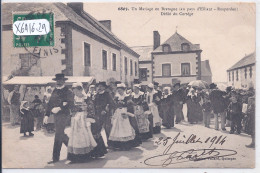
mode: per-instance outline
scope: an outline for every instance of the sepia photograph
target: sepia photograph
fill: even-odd
[[[25,2],[19,1],[13,2],[3,1],[1,5],[1,85],[2,168],[75,169],[102,168],[237,168],[255,169],[256,164],[255,115],[256,82],[256,2],[100,2]]]

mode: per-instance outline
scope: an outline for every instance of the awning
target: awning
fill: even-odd
[[[3,85],[43,85],[52,84],[56,82],[52,80],[55,77],[53,76],[16,76],[8,80],[3,82]],[[66,84],[71,84],[75,82],[90,83],[94,80],[94,77],[92,76],[65,76],[69,79],[66,82]]]

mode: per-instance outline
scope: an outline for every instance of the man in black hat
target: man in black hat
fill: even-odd
[[[159,88],[159,83],[158,82],[154,82],[154,88],[156,92],[157,90],[158,96],[161,100],[162,94],[162,92]]]
[[[64,132],[67,123],[69,119],[70,113],[70,109],[72,109],[74,105],[74,96],[72,92],[69,88],[64,85],[67,78],[65,78],[64,74],[56,74],[54,79],[56,82],[56,87],[52,93],[49,101],[47,106],[46,115],[44,119],[45,124],[46,123],[49,116],[50,116],[51,112],[54,114],[55,126],[56,129],[55,134],[54,144],[53,151],[53,156],[52,161],[48,162],[48,164],[54,163],[59,161],[61,148],[63,142],[67,147],[69,138],[68,137]]]
[[[213,110],[214,114],[215,122],[215,130],[219,130],[219,126],[218,117],[219,115],[221,119],[221,128],[224,132],[226,130],[225,125],[226,118],[225,113],[226,106],[225,97],[225,92],[222,91],[218,89],[216,84],[213,83],[209,85],[211,91],[209,96]]]
[[[95,134],[100,134],[103,126],[105,130],[107,138],[108,139],[110,133],[111,127],[111,122],[110,117],[111,119],[111,115],[110,111],[115,108],[115,104],[111,95],[106,89],[107,87],[106,82],[101,82],[97,83],[97,93],[95,97],[94,103],[95,107],[96,119],[96,123],[93,124],[92,129],[93,129]]]
[[[176,117],[176,121],[175,119],[176,124],[180,123],[183,119],[184,121],[183,109],[183,105],[186,99],[186,95],[184,90],[180,87],[180,82],[176,82],[178,83],[175,83],[173,87],[174,87],[174,89],[172,95],[173,101],[174,113]]]

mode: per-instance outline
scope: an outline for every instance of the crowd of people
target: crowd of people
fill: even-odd
[[[125,84],[120,82],[112,82],[108,85],[103,81],[91,85],[86,88],[82,83],[73,83],[71,88],[65,85],[67,78],[62,74],[56,74],[55,78],[56,84],[56,88],[47,87],[42,101],[36,94],[34,101],[30,103],[26,101],[19,102],[19,87],[15,86],[14,90],[10,93],[9,97],[11,124],[14,125],[18,123],[17,111],[20,109],[21,123],[21,128],[20,132],[25,136],[33,136],[34,126],[34,121],[36,118],[36,131],[44,127],[51,133],[55,131],[55,135],[53,151],[53,159],[50,163],[54,163],[59,161],[61,147],[64,142],[68,149],[68,155],[67,159],[73,162],[83,162],[89,159],[102,157],[106,154],[108,149],[119,150],[129,150],[140,145],[148,139],[153,138],[153,134],[161,133],[161,127],[163,126],[168,129],[173,128],[176,124],[180,123],[184,120],[183,105],[187,104],[187,112],[188,122],[191,124],[203,123],[209,129],[211,122],[211,118],[214,117],[214,126],[215,130],[219,130],[219,118],[222,131],[226,131],[226,127],[230,126],[230,134],[236,133],[240,134],[242,130],[252,136],[252,143],[246,147],[254,147],[255,109],[255,96],[254,89],[250,87],[249,91],[235,90],[228,86],[226,91],[220,91],[214,83],[210,84],[209,87],[202,88],[198,86],[181,86],[181,83],[177,81],[172,87],[164,87],[161,91],[157,82],[151,83],[144,88],[140,84],[139,80],[135,80],[132,88],[127,88]],[[101,132],[104,128],[108,147],[106,147]],[[71,128],[69,135],[65,134],[64,131],[69,122]]]

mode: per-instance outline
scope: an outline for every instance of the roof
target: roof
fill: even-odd
[[[154,53],[163,52],[163,48],[162,50],[163,45],[169,45],[171,49],[171,52],[182,51],[182,47],[180,46],[184,43],[187,43],[190,47],[190,51],[196,51],[201,50],[199,45],[197,44],[193,44],[182,36],[176,32],[171,36],[171,37],[158,47],[152,52]]]
[[[51,80],[55,77],[51,76],[16,76],[8,80],[3,82],[4,85],[40,85],[45,85],[53,83],[55,83],[55,81]],[[90,83],[92,82],[94,78],[91,76],[65,76],[69,79],[66,82],[66,84],[70,84],[78,82],[86,83]]]
[[[255,64],[256,60],[256,53],[254,53],[256,52],[252,53],[248,55],[247,55],[241,59],[241,60],[236,63],[230,68],[226,71],[228,71],[233,70],[239,68],[240,68],[253,64]]]
[[[206,61],[201,61],[201,76],[212,76],[211,68],[208,60],[204,60]]]
[[[134,47],[131,47],[132,49],[140,55],[139,60],[140,61],[151,61],[151,54],[153,50],[153,46],[138,46]]]
[[[45,11],[52,11],[55,15],[55,21],[68,21],[72,22],[81,27],[86,29],[95,35],[108,42],[124,50],[137,57],[139,57],[139,55],[128,47],[124,42],[119,39],[110,31],[103,25],[93,17],[89,14],[83,11],[81,16],[76,13],[72,8],[63,3],[3,3],[2,6],[2,25],[8,25],[12,24],[12,12],[15,11],[20,12]]]

